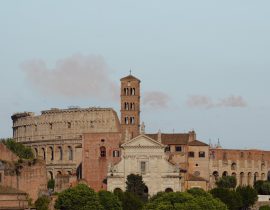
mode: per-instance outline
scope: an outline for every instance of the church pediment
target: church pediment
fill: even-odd
[[[123,144],[122,143],[122,147],[152,147],[162,147],[160,148],[164,147],[164,145],[157,141],[145,135],[140,135],[138,136]]]

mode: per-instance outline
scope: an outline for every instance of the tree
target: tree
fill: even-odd
[[[142,178],[142,176],[133,174],[131,174],[127,176],[126,187],[126,191],[138,196],[142,201],[147,201],[148,197],[148,192],[146,192],[144,191],[148,188],[147,187],[143,181]]]
[[[237,210],[242,207],[242,199],[240,195],[234,190],[231,190],[227,188],[215,188],[210,191],[214,198],[218,198],[219,199],[224,203],[226,204],[229,210]]]
[[[119,199],[121,201],[123,210],[141,210],[143,206],[143,203],[140,198],[136,195],[132,193],[128,192],[116,191],[115,194]]]
[[[261,210],[270,210],[270,206],[269,205],[265,205],[263,206],[262,206],[258,209]]]
[[[206,192],[205,193],[198,189],[193,189],[195,190],[190,190],[191,193],[185,192],[173,192],[167,193],[163,192],[159,193],[151,198],[149,202],[144,206],[143,210],[191,210],[189,209],[196,210],[227,210],[227,209],[226,205],[219,200],[212,197],[212,195]],[[194,195],[190,194],[193,193]]]
[[[258,194],[265,195],[269,195],[270,193],[270,182],[268,181],[259,180],[254,183],[254,188],[257,192]]]
[[[242,206],[243,209],[247,209],[251,206],[255,204],[255,203],[258,199],[258,195],[256,190],[253,188],[249,186],[242,186],[244,187],[239,186],[238,188],[237,186],[236,192],[241,196],[243,205]]]
[[[216,183],[217,187],[222,188],[235,188],[237,183],[235,176],[224,176],[220,178]]]
[[[121,202],[119,200],[117,196],[110,192],[106,191],[101,191],[97,193],[99,194],[98,195],[100,203],[103,207],[104,209],[109,210],[122,210]]]
[[[44,196],[44,195],[40,197],[35,201],[35,206],[37,210],[48,210],[49,208],[50,198],[48,196]]]
[[[55,185],[55,180],[54,179],[50,179],[47,184],[47,189],[50,189],[54,191]]]
[[[57,201],[56,199],[55,207],[56,209],[65,210],[89,210],[87,209],[96,210],[101,210],[103,209],[99,202],[99,200],[97,194],[91,189],[87,186],[83,184],[80,184],[73,188],[70,188],[60,193],[59,194]]]

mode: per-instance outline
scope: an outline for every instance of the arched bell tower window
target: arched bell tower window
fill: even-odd
[[[126,125],[129,124],[129,118],[127,117],[125,117],[125,123]]]
[[[106,157],[106,149],[103,145],[101,148],[100,146],[100,157]]]

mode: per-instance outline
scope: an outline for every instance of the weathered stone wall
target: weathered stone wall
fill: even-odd
[[[209,166],[210,170],[210,187],[214,187],[215,180],[219,177],[226,175],[232,175],[236,176],[238,185],[248,185],[253,186],[254,180],[267,180],[268,173],[270,170],[270,151],[254,150],[242,150],[220,149],[210,149],[210,162]]]
[[[106,184],[102,182],[106,179],[107,175],[108,166],[117,162],[120,160],[120,152],[116,156],[116,151],[120,151],[119,147],[121,140],[121,134],[119,129],[119,132],[111,133],[94,133],[84,134],[83,141],[83,161],[82,165],[83,171],[83,179],[86,180],[90,187],[97,191],[104,189],[106,190],[107,188]],[[115,156],[114,154],[115,151]]]
[[[22,193],[0,193],[0,210],[5,210],[10,209],[10,210],[14,209],[19,210],[23,210],[27,208],[28,208],[28,204],[27,195]]]
[[[120,124],[116,112],[110,108],[71,108],[69,109],[53,109],[46,111],[42,111],[40,115],[35,116],[34,113],[20,113],[12,115],[13,125],[13,136],[15,140],[33,148],[35,155],[45,160],[47,168],[47,173],[49,178],[55,178],[57,174],[73,174],[78,168],[82,161],[82,139],[83,133],[110,132],[117,132],[120,128]]]

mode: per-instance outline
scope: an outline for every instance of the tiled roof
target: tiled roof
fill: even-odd
[[[201,177],[192,175],[193,174],[188,174],[188,180],[186,181],[206,181],[207,183],[207,180]]]
[[[140,81],[140,80],[132,75],[128,75],[128,76],[121,78],[120,81],[125,80],[135,80]]]
[[[190,146],[209,146],[209,145],[203,142],[196,140],[192,141],[187,144]]]
[[[166,134],[162,133],[161,136],[162,143],[166,145],[175,144],[184,145],[188,144],[189,136],[189,134],[187,133]],[[149,137],[153,139],[158,140],[158,134],[145,134]]]

